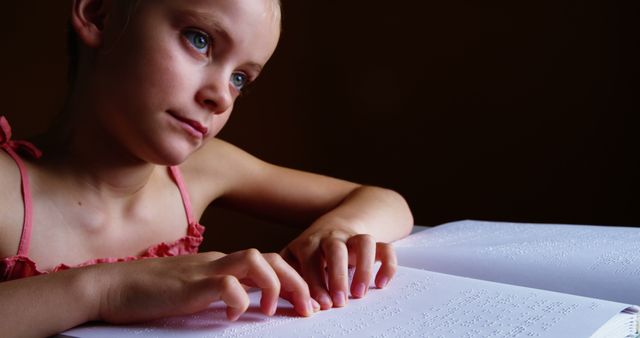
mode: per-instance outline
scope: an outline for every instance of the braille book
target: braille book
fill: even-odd
[[[258,312],[259,292],[251,292],[252,307],[236,322],[226,321],[223,303],[214,303],[205,311],[194,315],[170,318],[130,326],[87,325],[65,332],[66,336],[79,337],[431,337],[604,337],[610,338],[636,337],[638,333],[638,319],[640,292],[640,228],[460,221],[437,226],[410,236],[395,243],[400,267],[390,286],[380,291],[372,285],[365,299],[351,299],[346,307],[322,311],[309,318],[298,317],[287,302],[281,301],[276,316],[268,317]]]

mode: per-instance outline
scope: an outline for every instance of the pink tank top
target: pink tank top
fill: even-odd
[[[169,173],[177,185],[181,195],[187,218],[188,224],[186,236],[170,243],[159,243],[148,248],[137,256],[114,258],[103,258],[95,259],[73,266],[61,264],[48,271],[39,270],[34,262],[28,256],[32,225],[32,202],[28,177],[26,167],[16,151],[23,151],[35,158],[39,158],[42,152],[28,142],[11,140],[11,129],[8,122],[4,116],[0,116],[0,147],[12,157],[17,164],[21,177],[21,189],[24,205],[24,211],[23,226],[17,254],[0,260],[0,282],[43,274],[100,263],[122,262],[145,258],[158,257],[164,257],[196,253],[203,239],[204,228],[193,216],[191,209],[191,203],[179,168],[175,166],[168,167]]]

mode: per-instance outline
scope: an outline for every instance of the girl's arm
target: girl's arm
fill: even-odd
[[[62,272],[0,283],[0,331],[8,334],[12,337],[43,337],[52,335],[95,318],[98,306],[94,289],[95,278],[84,269],[75,269]]]
[[[324,176],[280,167],[266,163],[227,143],[214,139],[185,163],[183,171],[191,192],[195,195],[195,199],[208,203],[218,197],[217,203],[258,216],[306,229],[281,252],[301,273],[309,285],[311,294],[324,308],[344,305],[348,296],[347,265],[357,266],[350,291],[353,296],[361,298],[366,292],[375,260],[381,261],[382,266],[376,278],[376,284],[381,287],[392,278],[395,271],[395,254],[388,242],[398,239],[408,234],[413,223],[412,215],[404,199],[398,194],[390,190],[358,184]],[[326,266],[328,285],[324,282]]]
[[[29,337],[48,336],[91,320],[101,320],[113,323],[130,323],[201,311],[214,301],[221,300],[227,304],[227,316],[231,321],[236,319],[248,308],[249,300],[241,282],[260,288],[262,292],[260,308],[267,316],[275,313],[278,297],[282,296],[290,301],[299,314],[309,316],[321,307],[310,299],[307,284],[278,254],[260,254],[255,248],[230,254],[210,253],[163,258],[146,259],[123,263],[102,264],[0,283],[0,332],[9,332],[16,337]]]

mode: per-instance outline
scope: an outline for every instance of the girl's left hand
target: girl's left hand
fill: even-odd
[[[380,261],[381,265],[375,278],[375,285],[379,288],[385,287],[395,273],[397,265],[396,255],[390,243],[376,242],[372,235],[364,234],[359,234],[349,228],[330,227],[316,228],[312,226],[295,239],[280,253],[292,266],[298,270],[309,286],[311,297],[320,303],[322,310],[346,305],[350,289],[351,297],[360,298],[366,295],[373,272],[375,261]],[[351,286],[348,285],[349,267],[355,267]]]

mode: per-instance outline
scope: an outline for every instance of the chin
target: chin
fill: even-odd
[[[178,165],[186,161],[190,155],[194,153],[199,147],[195,147],[191,144],[178,145],[171,145],[160,147],[154,151],[150,152],[149,155],[144,157],[147,162],[153,163],[159,165],[171,166]]]

